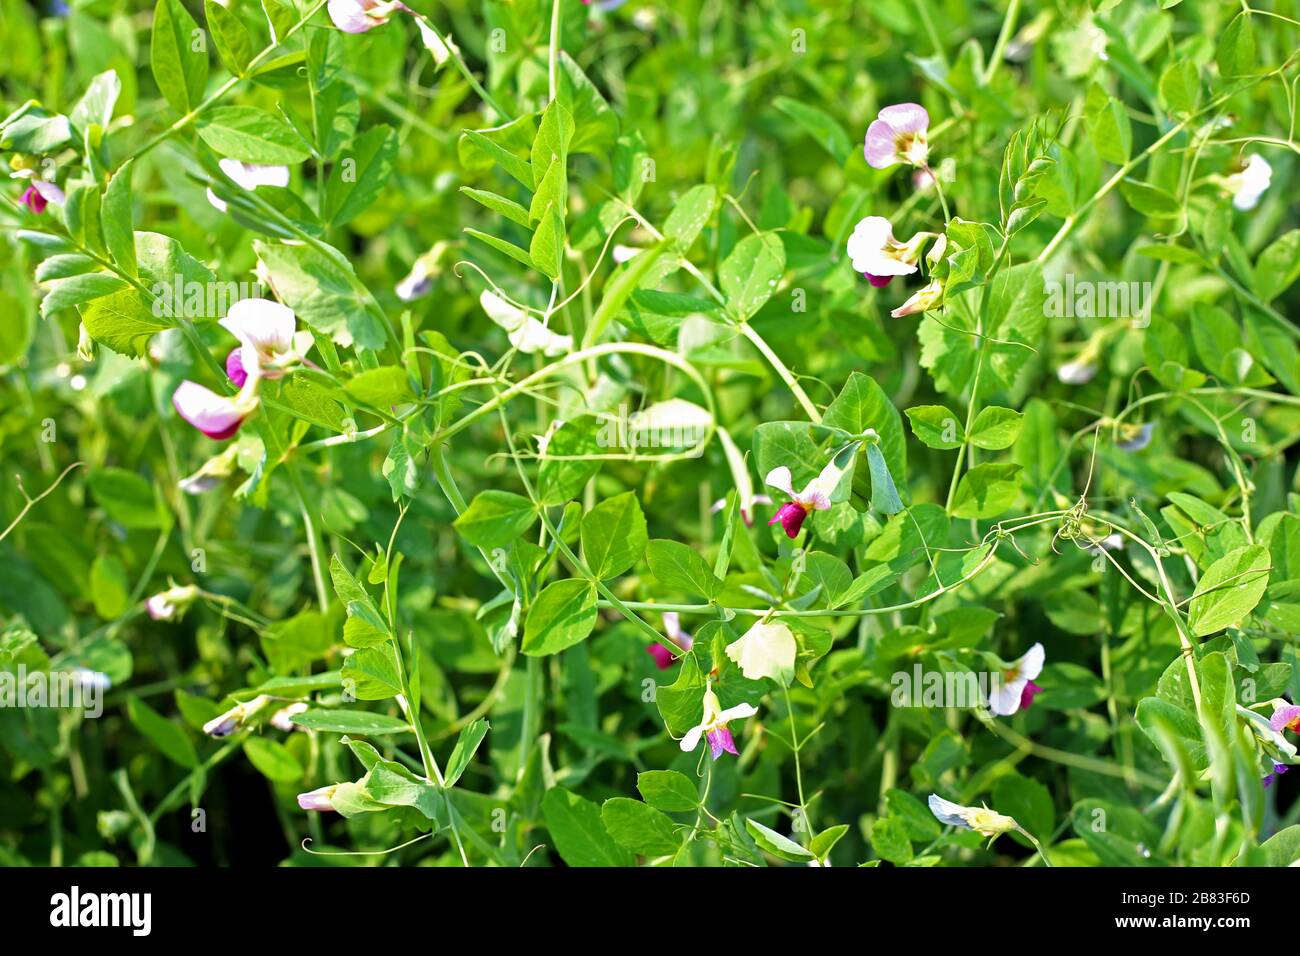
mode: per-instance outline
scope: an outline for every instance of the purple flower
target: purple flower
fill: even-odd
[[[1274,731],[1280,733],[1285,729],[1289,729],[1300,734],[1300,706],[1282,702],[1276,708],[1270,719],[1270,725]]]
[[[246,382],[248,377],[242,362],[242,347],[237,347],[229,353],[225,365],[227,375],[232,384],[237,388],[242,388]]]
[[[886,276],[875,275],[864,271],[863,275],[874,288],[882,288],[888,286],[894,277],[893,275],[884,275]]]
[[[34,186],[29,186],[24,192],[20,198],[21,203],[26,205],[33,213],[38,215],[43,213],[47,205],[47,201]]]
[[[716,760],[725,752],[739,756],[731,731],[727,727],[723,726],[707,732],[706,737],[710,747],[712,759]]]
[[[768,524],[780,524],[790,539],[797,537],[804,521],[813,510],[828,510],[831,506],[831,498],[843,475],[843,470],[832,460],[816,478],[809,482],[802,491],[794,492],[792,484],[792,474],[787,466],[779,466],[771,470],[766,477],[766,484],[783,492],[792,499],[780,507]]]
[[[695,750],[702,737],[708,739],[713,759],[718,759],[724,751],[738,755],[732,735],[727,727],[728,721],[754,716],[758,710],[752,705],[744,703],[723,710],[715,693],[709,683],[704,693],[702,704],[702,722],[688,731],[680,742],[680,750],[689,753]]]
[[[868,164],[877,169],[886,169],[898,163],[907,163],[918,167],[925,165],[928,158],[927,134],[929,119],[927,111],[918,104],[906,103],[888,106],[881,110],[876,120],[870,124],[866,134],[864,155]]]
[[[1286,773],[1289,769],[1288,765],[1280,763],[1273,763],[1273,771],[1263,778],[1263,786],[1267,788],[1275,781],[1276,777]]]
[[[1026,683],[1021,693],[1020,704],[1021,709],[1028,708],[1032,703],[1035,696],[1044,690],[1033,681],[1029,679]]]
[[[687,633],[681,630],[679,615],[675,612],[664,612],[663,617],[664,629],[668,639],[683,651],[689,651],[693,645],[693,638]],[[671,649],[661,643],[648,645],[647,650],[654,658],[659,669],[664,670],[676,662],[677,656]]]
[[[211,439],[222,440],[232,437],[255,408],[258,402],[256,391],[257,375],[249,375],[239,394],[232,398],[221,396],[194,381],[184,380],[173,393],[173,405],[181,417]]]

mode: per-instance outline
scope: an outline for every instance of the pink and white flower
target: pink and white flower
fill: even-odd
[[[43,213],[49,203],[61,207],[66,201],[66,196],[63,190],[54,183],[36,178],[32,170],[21,169],[13,174],[14,178],[31,180],[28,188],[22,193],[19,202],[27,206],[33,213],[38,215]]]
[[[727,725],[730,721],[747,718],[756,715],[757,709],[752,705],[744,703],[723,710],[710,682],[704,691],[702,721],[688,731],[679,744],[683,752],[694,752],[702,736],[709,742],[712,759],[716,761],[724,751],[739,756],[732,734]]]
[[[677,612],[664,612],[663,617],[664,630],[667,638],[683,652],[689,651],[693,645],[693,639],[691,635],[681,629],[679,616]],[[647,646],[647,652],[651,654],[660,670],[666,669],[676,662],[677,655],[662,643],[655,643]]]
[[[843,475],[843,470],[832,461],[822,471],[799,492],[793,491],[791,470],[784,465],[770,470],[764,483],[785,493],[791,499],[779,508],[768,524],[780,523],[788,538],[793,539],[797,537],[804,521],[812,511],[831,509],[831,498]]]
[[[337,28],[346,33],[362,33],[387,23],[391,16],[408,8],[398,0],[328,0],[328,13],[331,20]]]
[[[339,785],[333,784],[305,793],[297,795],[297,801],[301,809],[312,811],[336,811],[331,800]]]
[[[936,278],[915,293],[900,306],[890,311],[891,317],[898,318],[917,313],[929,311],[937,308],[942,304],[945,290],[942,281]]]
[[[1033,681],[1041,674],[1046,654],[1041,643],[1035,643],[1024,655],[1003,670],[1000,683],[990,696],[989,709],[992,714],[999,716],[1010,716],[1032,703],[1033,696],[1043,690]]]
[[[283,375],[288,367],[301,363],[314,341],[310,330],[296,330],[296,317],[292,310],[278,302],[259,298],[248,298],[234,303],[219,324],[237,338],[241,344],[227,359],[227,374],[237,387],[243,386],[252,367],[256,366],[262,378],[275,379]]]
[[[877,119],[870,124],[866,134],[864,155],[868,164],[877,169],[886,169],[900,162],[920,167],[926,164],[928,157],[927,137],[929,118],[927,111],[918,104],[906,103],[888,106],[880,111]]]
[[[199,589],[193,585],[187,586],[174,586],[165,591],[150,596],[145,602],[145,610],[154,621],[170,621],[179,618],[200,594]]]
[[[877,288],[888,284],[894,276],[914,274],[917,270],[923,244],[935,234],[924,232],[918,233],[904,244],[894,238],[889,220],[879,216],[868,216],[858,222],[847,243],[847,251],[854,270],[861,273]]]
[[[1278,699],[1273,701],[1275,709],[1270,719],[1270,725],[1274,731],[1281,733],[1285,728],[1300,734],[1300,706],[1288,703],[1284,700]]]
[[[255,363],[239,392],[233,397],[219,395],[204,386],[189,380],[182,381],[173,394],[173,405],[181,417],[208,437],[217,440],[229,439],[238,431],[243,422],[256,408],[259,402],[257,394],[258,370]]]

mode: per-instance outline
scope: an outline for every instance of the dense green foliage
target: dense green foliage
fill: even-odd
[[[0,207],[0,676],[70,674],[103,692],[102,708],[0,705],[0,863],[546,864],[1287,865],[1300,856],[1295,737],[1286,708],[1300,693],[1294,648],[1300,629],[1300,332],[1296,0],[1022,1],[417,0],[408,6],[304,0],[71,0],[43,8],[0,0],[0,156],[12,174]],[[1004,700],[952,698],[968,679],[1011,682]],[[247,337],[275,316],[289,318],[274,342]]]

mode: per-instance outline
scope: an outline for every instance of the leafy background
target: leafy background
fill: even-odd
[[[408,15],[361,35],[341,35],[318,3],[77,2],[39,6],[0,0],[5,111],[0,148],[50,161],[71,202],[36,218],[6,195],[0,275],[3,473],[0,667],[94,667],[113,678],[103,716],[0,709],[0,858],[6,863],[605,864],[1042,864],[1027,840],[944,830],[923,806],[929,792],[1014,815],[1056,865],[1288,864],[1298,853],[1296,776],[1261,787],[1269,762],[1240,707],[1294,692],[1300,541],[1294,445],[1300,435],[1296,208],[1296,3],[1197,3],[630,2],[609,12],[571,1],[413,3],[464,55],[439,65]],[[184,377],[216,387],[230,340],[209,315],[157,318],[127,278],[252,281],[258,260],[315,337],[321,374],[298,372],[272,387],[240,438],[237,473],[218,490],[188,497],[177,483],[221,449],[176,418],[169,396]],[[947,302],[924,317],[887,318],[907,293],[871,289],[845,262],[845,240],[862,215],[889,216],[899,237],[945,229],[945,208],[906,168],[869,169],[858,145],[880,106],[921,101],[948,210]],[[754,528],[739,522],[728,441],[757,478],[786,463],[801,487],[841,442],[873,428],[906,512],[891,516],[862,456],[851,500],[815,517],[804,563],[758,505]],[[982,670],[1045,644],[1044,694],[1014,719],[889,704],[894,672]],[[679,417],[711,409],[702,455],[601,459],[598,429],[623,406]],[[719,651],[775,603],[800,638],[799,679],[788,689],[742,678]],[[1042,283],[1065,277],[1152,283],[1152,324],[1047,314]],[[741,755],[707,765],[672,741],[699,719],[704,676],[715,667],[722,704],[756,702],[760,715],[734,726]],[[486,287],[551,316],[582,359],[518,353],[479,304]],[[199,732],[211,717],[266,691],[311,702],[315,730],[285,734],[257,717],[224,741]],[[217,169],[222,155],[292,166],[292,186],[241,194]],[[1235,211],[1222,181],[1252,152],[1273,165],[1272,185],[1254,211]],[[663,673],[644,649],[676,601],[695,651]],[[199,585],[204,595],[178,622],[151,622],[141,602],[170,583]],[[294,794],[346,780],[346,816],[303,814]],[[407,304],[394,289],[426,252],[435,272],[431,293]],[[1057,369],[1080,358],[1100,367],[1087,385],[1062,384]],[[1006,408],[948,441],[936,423]],[[329,857],[301,849],[382,849],[433,834],[388,855]],[[1089,550],[1117,527],[1131,533],[1122,552]],[[1119,447],[1141,423],[1155,425],[1143,450]],[[616,267],[610,245],[643,250]],[[543,462],[536,442],[558,419]]]

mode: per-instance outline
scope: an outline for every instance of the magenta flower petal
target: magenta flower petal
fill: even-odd
[[[808,514],[807,510],[796,502],[789,502],[781,506],[767,525],[780,523],[785,532],[790,539],[796,538],[800,532],[802,525]]]
[[[1300,706],[1294,705],[1287,705],[1278,708],[1273,714],[1270,720],[1270,725],[1273,730],[1280,733],[1285,728],[1297,729],[1294,725],[1300,720]]]
[[[1031,680],[1026,682],[1021,694],[1020,703],[1020,709],[1028,708],[1032,703],[1035,695],[1041,693],[1043,689]]]
[[[872,168],[885,169],[898,163],[896,152],[894,129],[886,122],[878,118],[871,123],[866,133],[864,153],[866,161]]]
[[[237,388],[242,388],[247,380],[247,373],[244,368],[242,360],[242,346],[235,348],[229,353],[225,365],[227,375],[232,384]]]
[[[43,213],[47,205],[47,199],[33,186],[29,186],[20,198],[20,202],[26,205],[35,214],[39,214]]]
[[[188,380],[179,385],[173,395],[173,405],[183,419],[214,440],[222,440],[233,436],[242,424],[243,416],[232,400],[218,395],[201,385]]]
[[[648,646],[647,651],[655,660],[657,666],[660,670],[664,670],[670,667],[675,661],[672,651],[661,644],[656,643]]]
[[[730,730],[724,726],[707,732],[706,737],[711,749],[712,759],[716,761],[724,751],[734,755],[739,756]]]
[[[864,277],[868,280],[871,285],[876,288],[882,288],[888,286],[894,277],[891,275],[880,276],[869,273],[863,273]]]

